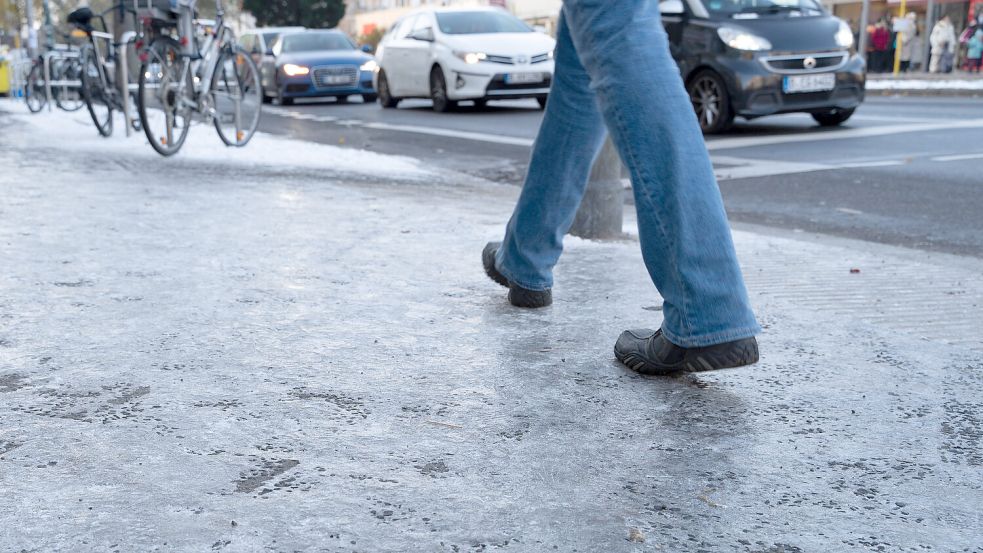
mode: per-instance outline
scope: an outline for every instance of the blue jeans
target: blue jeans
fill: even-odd
[[[552,271],[562,252],[562,239],[571,226],[585,190],[592,163],[609,132],[629,171],[633,186],[643,258],[650,275],[664,300],[662,333],[672,342],[683,347],[701,347],[750,337],[761,331],[751,310],[719,190],[703,138],[675,62],[670,55],[656,0],[565,0],[558,30],[555,77],[541,128],[535,142],[526,180],[495,263],[508,280],[533,291],[553,287]]]

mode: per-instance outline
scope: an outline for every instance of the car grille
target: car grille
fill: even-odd
[[[358,81],[359,71],[358,67],[354,66],[330,66],[328,67],[318,67],[313,70],[313,79],[314,83],[317,88],[331,88],[350,87],[355,86]]]
[[[807,54],[783,56],[768,56],[760,58],[761,63],[769,70],[775,73],[786,74],[799,74],[834,71],[845,65],[848,59],[848,52],[835,52],[833,53]]]
[[[495,55],[487,54],[484,61],[494,63],[509,65],[523,64],[528,63],[535,64],[544,62],[550,60],[550,52],[532,56],[525,56],[523,55],[515,57]]]

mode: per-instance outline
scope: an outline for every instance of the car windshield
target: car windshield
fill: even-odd
[[[517,33],[532,32],[531,28],[522,21],[508,13],[493,11],[464,11],[460,12],[438,12],[436,16],[438,25],[442,33],[455,35],[468,34],[503,33]]]
[[[802,14],[817,15],[822,14],[822,8],[813,0],[702,0],[708,11],[713,14],[722,15],[749,14],[784,13],[798,12]]]
[[[281,53],[289,53],[330,50],[351,50],[355,49],[354,44],[345,36],[339,33],[304,33],[282,36]]]

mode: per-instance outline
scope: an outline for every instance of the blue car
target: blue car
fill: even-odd
[[[272,47],[272,55],[265,58],[260,69],[265,101],[277,100],[283,105],[290,105],[297,98],[333,97],[341,101],[346,101],[350,95],[360,95],[366,103],[375,102],[377,97],[373,85],[373,76],[377,66],[373,56],[357,47],[348,36],[338,30],[313,30],[280,34]]]

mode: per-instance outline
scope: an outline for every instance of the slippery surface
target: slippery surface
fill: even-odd
[[[659,298],[645,274],[635,240],[600,244],[571,239],[557,272],[556,305],[535,313],[513,309],[480,269],[479,253],[486,240],[498,238],[514,199],[514,188],[373,177],[197,157],[165,160],[136,153],[140,140],[95,157],[96,136],[70,150],[32,121],[0,110],[0,504],[0,550],[457,551],[980,551],[983,487],[983,349],[979,261],[866,245],[737,231],[736,240],[765,332],[760,338],[763,360],[753,368],[674,378],[642,378],[614,362],[611,347],[621,329],[660,323]],[[933,324],[922,333],[905,304],[909,299],[932,306],[917,310]]]

